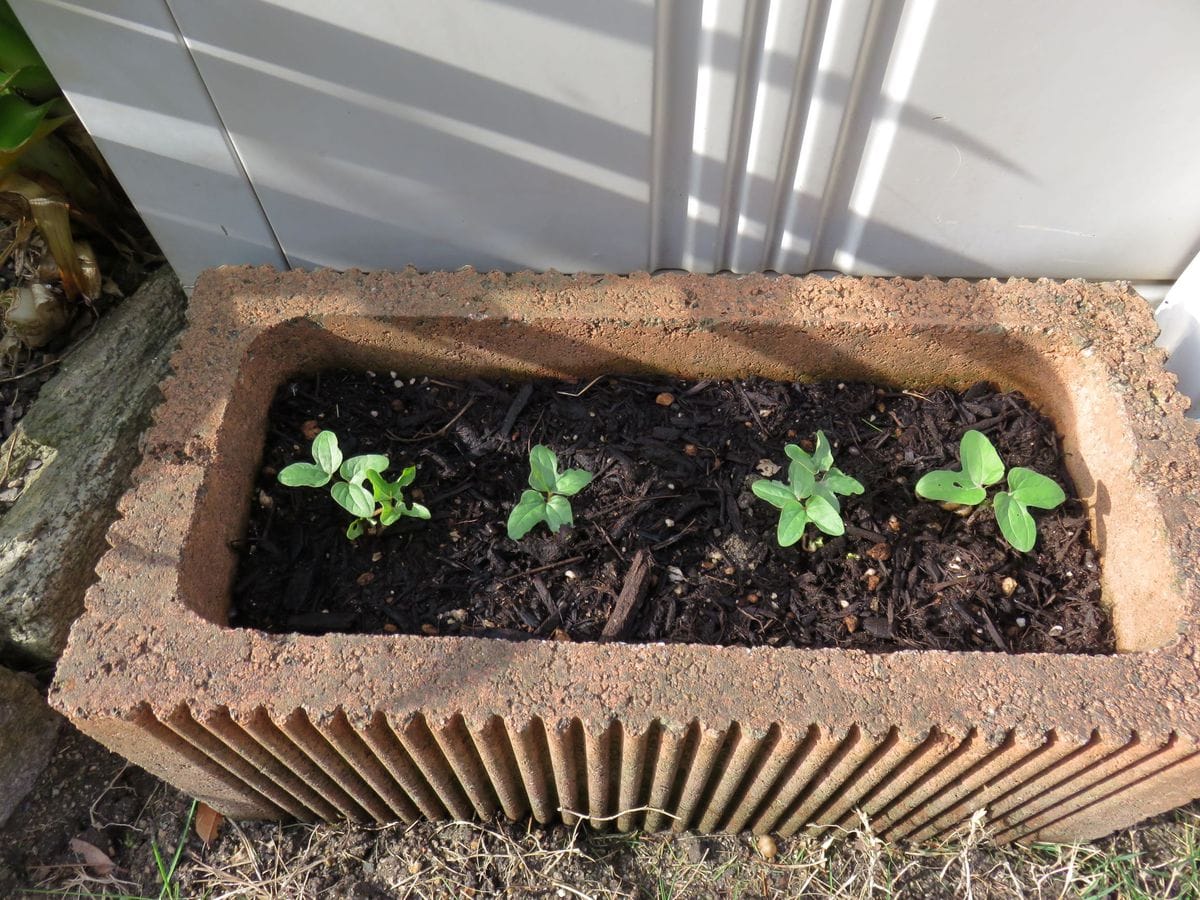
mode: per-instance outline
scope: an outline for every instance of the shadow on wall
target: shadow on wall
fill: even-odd
[[[853,233],[866,268],[904,273],[935,258],[941,273],[983,274],[990,269],[983,261],[849,211],[850,198],[872,124],[881,115],[1030,181],[1017,163],[919,108],[899,103],[876,110],[889,53],[869,51],[894,44],[905,4],[882,4],[867,24],[860,68],[852,78],[819,68],[815,52],[803,60],[744,45],[743,39],[700,22],[700,4],[664,2],[657,23],[679,47],[707,46],[704,66],[742,86],[759,82],[790,95],[793,132],[775,174],[753,172],[747,160],[749,127],[739,129],[724,159],[692,146],[698,95],[695,76],[671,89],[672,110],[650,109],[638,95],[597,112],[561,82],[511,84],[354,29],[370,27],[357,19],[341,25],[268,2],[169,0],[291,265],[347,268],[366,262],[396,268],[415,260],[422,269],[474,266],[510,270],[551,265],[564,271],[731,267],[736,250],[738,268],[802,271],[836,268],[835,254]],[[486,20],[516,30],[532,16],[620,44],[612,58],[638,62],[637,72],[615,72],[616,89],[652,78],[656,54],[680,53],[655,34],[656,10],[651,4],[624,0],[602,5],[549,3],[545,0],[492,0]],[[805,116],[817,107],[842,112],[835,168],[811,188],[794,190]],[[165,42],[178,38],[134,19],[111,17],[86,27],[123,28]],[[811,28],[824,28],[831,3],[818,0],[810,12]],[[449,38],[467,48],[481,37],[476,28]],[[165,105],[147,112],[168,122],[179,113]],[[759,4],[752,3],[759,33],[765,23]],[[132,154],[144,154],[134,133],[127,146]],[[446,22],[431,15],[426,27],[436,29]],[[745,73],[748,51],[759,69]],[[202,212],[196,226],[213,228]]]

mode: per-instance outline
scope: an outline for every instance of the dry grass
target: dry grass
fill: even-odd
[[[879,841],[866,826],[820,841],[797,839],[781,843],[774,860],[763,859],[750,838],[733,836],[595,834],[585,829],[539,828],[508,823],[429,823],[408,827],[371,828],[344,826],[230,826],[215,846],[186,860],[179,870],[180,896],[209,898],[408,897],[481,898],[485,897],[674,898],[709,897],[835,898],[853,900],[872,898],[1109,898],[1127,900],[1200,897],[1200,809],[1194,807],[1099,842],[1076,845],[993,846],[976,820],[954,843],[903,849]]]

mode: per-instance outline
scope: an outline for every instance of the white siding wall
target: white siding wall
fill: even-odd
[[[11,0],[14,7],[184,280],[207,265],[247,261],[299,266],[542,269],[605,271],[670,268],[958,275],[1019,275],[1172,281],[1200,248],[1200,4],[1190,0],[1138,4],[1113,0],[874,0],[143,0]]]

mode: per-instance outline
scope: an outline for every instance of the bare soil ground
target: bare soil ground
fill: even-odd
[[[1200,803],[1096,842],[1074,846],[995,847],[978,828],[941,847],[901,848],[880,843],[865,828],[824,843],[798,838],[760,849],[749,836],[598,834],[585,828],[541,827],[503,821],[370,826],[222,822],[208,845],[196,833],[193,801],[65,726],[56,757],[31,795],[0,833],[0,897],[301,898],[447,897],[648,898],[1111,898],[1200,898]]]

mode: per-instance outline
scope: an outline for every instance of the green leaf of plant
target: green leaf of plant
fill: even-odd
[[[546,502],[546,522],[552,532],[557,533],[562,525],[573,525],[573,511],[569,500],[564,496],[556,494]]]
[[[372,469],[367,469],[362,473],[371,485],[373,497],[375,501],[390,507],[391,503],[392,495],[391,485],[386,482],[379,473]]]
[[[759,479],[751,484],[751,490],[756,496],[781,510],[789,503],[796,502],[796,498],[791,488],[779,482],[763,479]]]
[[[354,516],[362,518],[369,518],[373,516],[375,507],[371,494],[363,485],[338,482],[331,487],[331,495],[335,501]]]
[[[335,433],[327,429],[319,433],[312,443],[311,453],[314,460],[322,469],[331,475],[337,472],[344,456],[338,445],[338,441]]]
[[[972,483],[965,473],[942,470],[936,470],[921,477],[915,486],[915,492],[919,497],[930,500],[956,503],[970,506],[979,505],[986,497],[986,490]]]
[[[802,536],[809,519],[803,504],[793,498],[789,498],[781,510],[777,530],[777,541],[780,547],[787,547],[796,543]]]
[[[59,93],[58,86],[47,70],[42,59],[6,2],[0,2],[0,69],[18,76],[13,85],[38,101],[46,100]]]
[[[401,489],[411,484],[415,479],[417,465],[411,465],[404,468],[397,479],[392,485],[393,490],[392,493],[394,497],[399,497],[399,493]]]
[[[817,431],[816,436],[815,448],[812,458],[818,472],[825,472],[829,470],[833,462],[833,456],[831,446],[823,431]]]
[[[849,495],[859,495],[864,493],[864,486],[856,479],[847,475],[834,466],[821,482],[836,494]]]
[[[507,534],[510,539],[519,540],[523,537],[538,523],[546,520],[546,502],[542,494],[535,490],[525,490],[522,494],[520,499],[510,514],[507,524]]]
[[[839,536],[844,533],[845,527],[838,510],[830,504],[825,496],[815,495],[806,502],[806,511],[810,520],[823,532],[832,536]]]
[[[788,472],[791,489],[795,499],[804,499],[811,495],[815,482],[815,476],[803,461],[795,460],[789,464]]]
[[[592,473],[581,469],[570,469],[557,476],[554,492],[564,496],[573,496],[589,484],[594,477]]]
[[[383,507],[379,517],[380,525],[385,527],[389,526],[405,516],[406,512],[402,506],[393,506],[389,504]]]
[[[0,166],[6,167],[16,161],[22,153],[45,138],[56,129],[71,119],[71,115],[52,115],[60,110],[60,104],[53,100],[39,105],[32,104],[16,94],[9,93],[0,95]]]
[[[411,517],[424,520],[428,520],[432,517],[429,509],[422,504],[413,502],[405,511],[405,514]]]
[[[1003,478],[1005,469],[1004,465],[993,445],[983,433],[973,429],[966,432],[960,440],[960,460],[964,472],[975,486],[984,487],[997,483]]]
[[[40,89],[46,86],[49,73],[45,66],[40,65],[26,65],[16,69],[0,71],[0,92],[17,91],[27,96],[43,93]],[[35,96],[35,100],[44,99]],[[51,78],[49,84],[54,84]]]
[[[347,481],[357,481],[364,477],[367,470],[373,470],[377,473],[383,473],[390,464],[388,457],[380,454],[366,454],[349,458],[342,462],[338,471],[342,478]]]
[[[538,444],[530,452],[530,475],[528,481],[530,487],[545,494],[555,491],[558,476],[556,455],[547,446]]]
[[[994,497],[994,509],[998,525],[1004,537],[1013,548],[1021,552],[1027,552],[1033,547],[1036,540],[1036,524],[1024,504],[1014,498],[1008,492],[1000,491]]]
[[[796,444],[786,444],[784,449],[787,456],[794,461],[800,464],[809,471],[815,474],[817,470],[817,467],[812,456]]]
[[[1022,467],[1015,467],[1008,472],[1008,484],[1013,498],[1026,506],[1049,510],[1061,505],[1066,499],[1065,492],[1055,481],[1033,470]]]
[[[329,482],[332,476],[320,467],[310,463],[293,463],[279,472],[277,477],[279,482],[287,486],[299,486],[322,487]]]
[[[364,530],[363,525],[363,519],[357,518],[351,522],[346,531],[346,535],[351,541],[355,540],[362,535]]]
[[[818,482],[814,487],[812,496],[815,498],[819,497],[840,514],[840,501],[836,494],[823,482]]]

